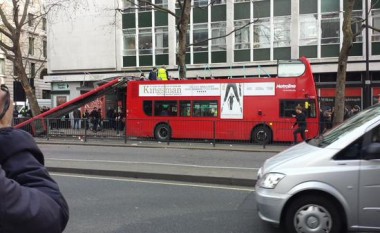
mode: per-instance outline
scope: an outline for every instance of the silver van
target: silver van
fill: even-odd
[[[380,231],[380,103],[357,114],[318,138],[312,139],[294,146],[267,160],[259,170],[256,186],[256,195],[259,217],[265,221],[278,225],[289,233],[298,232],[307,233],[316,232],[331,233],[354,231]]]

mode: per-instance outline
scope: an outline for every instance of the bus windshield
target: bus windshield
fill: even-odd
[[[302,76],[305,72],[306,69],[305,64],[298,60],[292,60],[288,61],[279,61],[278,64],[278,77],[297,77]]]

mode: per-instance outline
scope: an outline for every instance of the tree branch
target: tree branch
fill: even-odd
[[[7,37],[11,40],[12,40],[12,34],[11,34],[7,31],[3,29],[5,28],[1,27],[0,28],[0,33],[1,33]]]
[[[370,25],[366,25],[364,23],[362,27],[364,27],[362,28],[367,27],[375,31],[380,32],[380,29],[372,26]]]
[[[10,24],[4,12],[2,7],[0,7],[0,16],[2,21],[4,25],[11,33],[12,34],[13,34],[15,29],[12,25],[13,24]]]
[[[23,10],[22,17],[20,21],[20,25],[24,25],[25,22],[28,14],[28,10],[30,2],[30,0],[25,0],[24,8]]]
[[[13,48],[7,45],[2,41],[0,41],[0,48],[6,53],[9,51],[13,51]]]

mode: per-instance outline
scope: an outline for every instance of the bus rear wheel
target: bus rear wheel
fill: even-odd
[[[165,124],[160,124],[156,126],[154,134],[156,139],[159,141],[166,141],[170,140],[171,136],[171,129],[169,125]]]
[[[272,138],[272,132],[270,128],[266,126],[262,125],[255,128],[252,133],[252,141],[255,143],[263,144],[267,144],[271,142]]]

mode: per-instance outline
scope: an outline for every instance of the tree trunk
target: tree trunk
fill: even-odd
[[[335,100],[333,125],[341,124],[339,123],[343,122],[344,117],[345,101],[345,89],[346,77],[347,63],[349,54],[352,47],[353,39],[353,34],[351,26],[352,18],[352,12],[355,0],[346,0],[346,5],[344,13],[344,18],[342,30],[343,32],[343,42],[339,57],[338,63],[337,78]]]
[[[187,0],[183,1],[183,12],[180,19],[178,27],[179,33],[178,43],[178,47],[177,60],[179,68],[179,78],[181,79],[185,79],[186,77],[186,55],[187,41],[186,39],[187,35],[187,31],[189,23],[191,6],[191,1]]]
[[[18,78],[25,92],[26,97],[27,97],[32,114],[34,116],[38,115],[41,112],[35,95],[29,82],[29,80],[24,67],[22,54],[20,48],[20,44],[19,43],[14,46],[18,47],[14,50],[16,50],[15,55],[15,61],[14,61],[17,71],[18,74]]]

